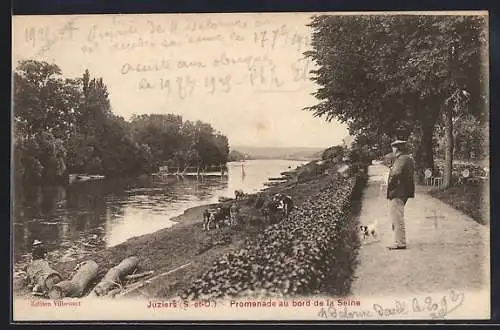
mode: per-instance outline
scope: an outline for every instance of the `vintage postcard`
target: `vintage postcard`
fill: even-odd
[[[490,319],[489,110],[489,39],[488,12],[395,12],[176,14],[13,16],[12,109],[12,304],[14,321],[141,321],[286,320],[305,321]]]

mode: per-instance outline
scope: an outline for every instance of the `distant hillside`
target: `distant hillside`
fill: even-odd
[[[320,158],[324,148],[316,148],[294,147],[266,147],[244,146],[235,146],[230,149],[249,156],[247,159],[278,159],[301,160],[307,160]]]

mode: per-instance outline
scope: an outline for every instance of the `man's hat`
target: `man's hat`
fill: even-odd
[[[396,140],[392,142],[391,145],[391,146],[395,146],[405,144],[408,142],[404,140]]]
[[[42,244],[42,242],[36,239],[35,239],[33,243],[33,245],[38,245]]]

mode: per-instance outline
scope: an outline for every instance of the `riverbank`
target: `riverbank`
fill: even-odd
[[[237,201],[245,225],[230,232],[225,229],[211,231],[207,233],[202,230],[202,215],[203,211],[213,205],[205,205],[188,209],[181,215],[171,219],[178,224],[153,233],[131,238],[125,242],[72,261],[56,263],[53,267],[65,277],[69,277],[77,264],[81,261],[91,259],[99,264],[99,279],[111,268],[127,257],[133,255],[137,256],[140,261],[139,265],[140,271],[154,271],[155,275],[161,274],[187,264],[188,266],[170,274],[157,279],[144,288],[133,293],[149,297],[167,297],[175,295],[177,291],[186,287],[221,255],[232,250],[240,248],[244,244],[246,239],[252,238],[264,230],[261,220],[262,216],[260,211],[254,207],[254,202],[259,196],[264,197],[280,191],[291,196],[297,205],[319,190],[324,184],[325,174],[317,170],[315,163],[311,162],[288,173],[286,182],[266,189],[259,193],[250,195],[244,200]],[[310,173],[308,179],[303,182],[298,182],[293,173],[305,173]],[[22,290],[18,294],[28,293]],[[89,287],[93,287],[93,282]]]

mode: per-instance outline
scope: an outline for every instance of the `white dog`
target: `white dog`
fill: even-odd
[[[378,231],[377,229],[378,223],[378,219],[375,219],[375,221],[367,225],[363,225],[365,224],[360,225],[360,229],[364,239],[370,238],[377,239],[378,235]]]

